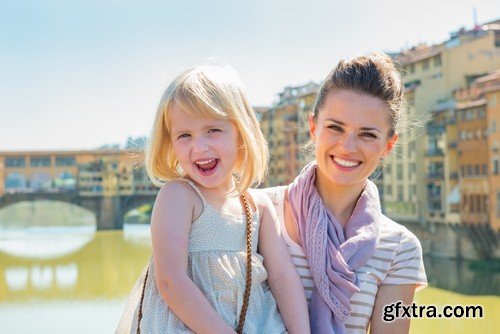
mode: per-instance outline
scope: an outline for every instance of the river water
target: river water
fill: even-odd
[[[89,223],[87,218],[77,219],[78,225],[63,224],[59,221],[55,224],[22,225],[21,229],[14,228],[13,219],[0,212],[0,333],[113,333],[122,311],[129,291],[151,255],[149,226],[128,226],[122,231],[95,231],[95,223]],[[416,294],[415,302],[419,305],[435,305],[439,308],[449,305],[482,305],[484,312],[482,319],[435,319],[425,318],[412,320],[411,333],[496,333],[494,329],[500,315],[500,273],[471,271],[469,263],[438,259],[426,258],[426,267],[430,286]]]

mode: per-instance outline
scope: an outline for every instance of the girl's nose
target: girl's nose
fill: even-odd
[[[204,138],[199,138],[195,140],[194,146],[193,148],[196,153],[203,153],[208,151],[209,150],[209,146],[207,140]]]

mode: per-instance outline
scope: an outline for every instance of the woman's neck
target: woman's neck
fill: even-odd
[[[349,185],[344,185],[334,184],[317,170],[316,172],[315,186],[325,206],[335,217],[344,228],[352,214],[359,198],[364,188],[365,184],[364,182],[359,184]]]

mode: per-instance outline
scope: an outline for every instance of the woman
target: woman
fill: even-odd
[[[374,53],[364,56],[342,60],[326,78],[320,90],[313,112],[308,118],[311,138],[315,145],[315,160],[306,166],[290,186],[266,189],[279,213],[285,239],[303,283],[308,298],[312,333],[364,333],[370,325],[371,333],[408,333],[411,319],[405,318],[387,322],[383,321],[384,306],[400,301],[404,304],[411,304],[416,290],[427,286],[420,243],[410,231],[386,217],[381,212],[377,188],[368,178],[380,163],[394,148],[403,127],[404,87],[399,74],[391,59],[383,53]]]

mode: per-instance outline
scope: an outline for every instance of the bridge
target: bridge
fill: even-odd
[[[150,183],[144,171],[141,167],[142,155],[140,151],[128,150],[93,150],[86,151],[0,152],[0,209],[22,201],[51,200],[74,204],[93,212],[96,218],[98,229],[118,229],[122,227],[124,214],[137,207],[147,203],[153,203],[158,189]]]

